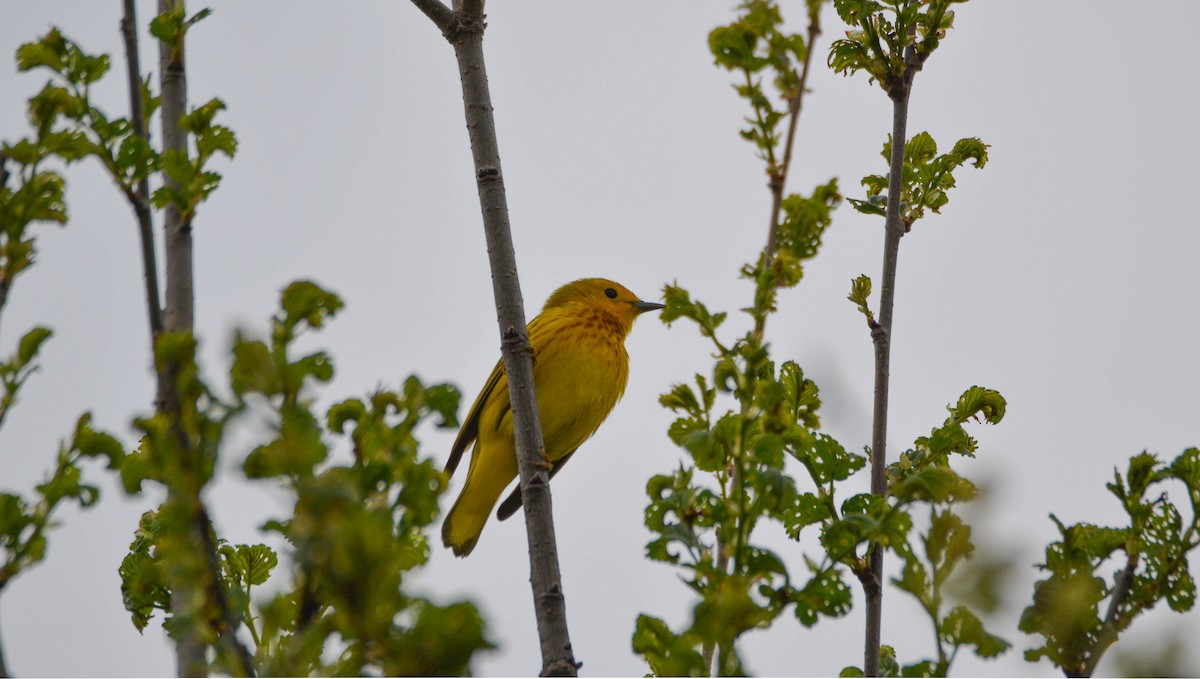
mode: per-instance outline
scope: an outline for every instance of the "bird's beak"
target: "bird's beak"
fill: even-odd
[[[632,306],[637,309],[640,313],[664,308],[665,304],[642,301],[632,302]]]

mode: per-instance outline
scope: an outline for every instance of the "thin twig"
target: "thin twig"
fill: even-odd
[[[4,271],[0,272],[0,312],[5,307],[11,284],[11,279],[6,266]],[[0,149],[0,190],[4,189],[7,185],[10,174],[7,169],[7,156]]]
[[[432,20],[438,29],[445,33],[451,22],[453,15],[453,11],[438,0],[412,0],[413,4]]]
[[[6,666],[4,657],[3,646],[4,645],[0,644],[0,679],[2,679],[12,676]]]
[[[893,104],[892,151],[889,166],[889,183],[878,325],[872,328],[875,353],[875,381],[871,457],[871,493],[880,497],[886,496],[886,449],[892,322],[899,243],[906,229],[900,214],[904,151],[906,142],[908,105],[913,80],[921,65],[917,59],[915,49],[911,46],[906,49],[904,75],[887,89]],[[882,610],[883,550],[878,544],[870,549],[868,573],[860,577],[866,594],[867,606],[864,670],[865,676],[878,676]]]
[[[821,33],[819,14],[813,13],[810,18],[807,36],[805,57],[796,91],[788,101],[789,114],[788,129],[783,148],[783,158],[781,164],[775,165],[773,149],[768,149],[768,161],[771,167],[771,174],[768,186],[772,195],[772,203],[767,241],[762,257],[763,267],[771,267],[775,253],[784,191],[790,167],[798,119],[802,108],[815,40]],[[717,543],[716,568],[727,573],[729,566],[729,557],[723,541],[718,536]],[[711,677],[715,675],[713,661],[716,645],[707,641],[702,647],[703,659]],[[741,498],[744,493],[740,463],[731,466],[731,482]],[[755,321],[754,337],[761,343],[765,334],[766,314],[761,314]],[[738,532],[739,541],[744,542],[740,528]],[[747,72],[747,85],[751,78]],[[738,514],[744,518],[745,511]],[[763,123],[760,113],[759,122]]]
[[[532,374],[532,351],[528,339],[512,239],[491,100],[482,47],[484,26],[483,0],[463,0],[445,26],[438,22],[447,9],[434,7],[434,0],[412,0],[442,31],[455,50],[462,86],[466,121],[470,138],[497,309],[502,351],[514,421],[515,438],[530,557],[532,587],[543,662],[542,676],[575,676],[578,670],[569,639],[553,524],[547,468]]]
[[[1077,675],[1067,671],[1067,676],[1091,677],[1107,649],[1117,641],[1120,630],[1121,608],[1131,592],[1139,559],[1137,553],[1128,555],[1126,567],[1116,575],[1114,586],[1106,616],[1096,642],[1090,653],[1086,664],[1081,673]]]
[[[785,142],[783,159],[778,173],[771,178],[770,187],[773,197],[773,201],[767,246],[765,252],[766,262],[770,262],[775,252],[783,194],[790,167],[794,144],[795,132],[801,110],[815,42],[822,32],[819,20],[819,13],[814,13],[810,18],[807,36],[805,57],[796,93],[789,101],[789,115],[788,130]]]
[[[159,294],[158,278],[148,177],[144,167],[139,169],[143,174],[135,191],[127,193],[127,197],[134,211],[138,221],[144,277],[147,311],[152,347],[155,338],[163,331],[162,309]],[[130,120],[134,134],[148,144],[149,136],[145,121],[137,33],[135,0],[124,0],[124,15],[121,21],[121,30],[125,46],[130,96]]]

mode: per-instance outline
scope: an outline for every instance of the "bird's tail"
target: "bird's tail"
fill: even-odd
[[[469,475],[467,482],[455,503],[444,518],[442,530],[443,543],[447,547],[451,548],[456,556],[463,557],[469,555],[475,546],[504,486],[495,484],[472,484],[473,475]]]

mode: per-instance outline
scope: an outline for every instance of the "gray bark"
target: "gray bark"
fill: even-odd
[[[905,54],[906,67],[904,76],[889,88],[888,93],[893,102],[892,150],[889,168],[888,200],[885,219],[885,237],[878,323],[872,330],[875,354],[875,382],[871,458],[871,493],[882,497],[886,495],[886,447],[892,325],[899,243],[907,229],[900,213],[902,186],[903,157],[906,141],[908,105],[913,79],[921,67],[913,48],[909,47]],[[867,600],[864,667],[864,674],[869,677],[879,675],[882,608],[883,550],[877,545],[870,551],[868,572],[861,577]]]
[[[164,212],[165,269],[166,279],[166,304],[163,315],[164,331],[191,331],[193,327],[191,265],[192,248],[189,225],[185,225],[179,207],[169,203]],[[159,68],[163,153],[173,150],[186,153],[186,135],[179,125],[186,106],[186,83],[182,42],[178,47],[159,41]],[[208,676],[206,649],[194,625],[183,625],[175,641],[178,677]],[[158,406],[161,411],[174,414],[177,420],[179,412],[178,396],[175,392],[173,366],[163,366],[158,375]],[[171,583],[171,609],[177,615],[186,615],[193,607],[195,583],[177,581]],[[172,11],[176,5],[175,0],[158,0],[159,15]],[[164,173],[163,180],[166,185],[179,189],[178,184]],[[180,454],[187,455],[186,437],[182,436]],[[171,488],[167,490],[172,497],[177,496],[179,489]]]
[[[210,532],[210,521],[197,489],[172,487],[167,490],[174,501],[184,503],[191,508],[189,530],[192,544],[204,561],[204,582],[186,582],[178,578],[172,583],[171,604],[173,613],[190,617],[194,623],[182,627],[181,635],[176,641],[177,671],[180,676],[208,676],[206,645],[198,633],[201,625],[209,623],[195,618],[195,601],[206,598],[215,605],[222,625],[217,641],[230,651],[236,675],[253,676],[251,655],[235,636],[238,621],[229,608],[220,580],[220,570]],[[161,329],[170,332],[194,332],[193,258],[191,215],[181,213],[177,205],[169,203],[164,211],[166,302]],[[187,155],[187,133],[179,127],[187,105],[184,42],[182,38],[177,46],[160,41],[160,75],[163,151]],[[172,417],[184,474],[192,467],[194,453],[190,441],[179,426],[180,405],[175,386],[178,366],[166,365],[159,370],[158,406]],[[182,5],[182,0],[158,0],[160,15]],[[131,65],[131,87],[141,89]],[[177,189],[178,185],[164,173],[164,183]],[[149,305],[151,278],[148,272],[147,279]],[[135,106],[134,116],[140,115],[140,106]],[[143,240],[143,254],[146,258],[146,244]],[[196,588],[207,590],[197,594]]]
[[[164,212],[166,295],[165,329],[170,331],[193,329],[193,292],[192,247],[190,216],[183,215],[177,206],[169,203]],[[163,151],[187,152],[187,135],[178,125],[184,114],[187,100],[184,60],[184,45],[173,46],[160,42],[159,74],[160,78]],[[160,14],[168,11],[177,5],[177,0],[158,0],[158,10]],[[165,184],[178,189],[178,184],[164,175]]]
[[[154,340],[163,329],[163,323],[159,289],[148,176],[142,177],[135,190],[127,195],[138,221],[149,328],[152,347]],[[124,15],[120,24],[127,58],[127,72],[130,91],[130,119],[133,132],[144,141],[149,142],[149,137],[143,112],[142,87],[138,48],[135,0],[123,0]]]
[[[576,676],[577,669],[568,632],[554,532],[548,476],[549,465],[545,456],[532,375],[532,353],[526,330],[526,322],[510,228],[505,192],[482,46],[485,25],[482,0],[465,0],[452,11],[437,0],[413,0],[414,4],[432,19],[454,48],[460,72],[467,126],[471,143],[498,316],[502,353],[512,403],[522,502],[525,514],[531,567],[531,579],[543,661],[542,676]]]

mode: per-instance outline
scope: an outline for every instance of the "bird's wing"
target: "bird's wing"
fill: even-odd
[[[512,516],[522,505],[522,499],[519,478],[518,483],[512,492],[502,503],[497,511],[497,518],[502,521]],[[562,467],[578,449],[577,447],[558,460],[554,462],[548,476],[552,479]]]
[[[504,374],[503,361],[498,362],[470,410],[452,447],[445,469],[448,474],[453,474],[461,459],[464,452],[477,437],[480,418],[485,404]]]
[[[453,445],[445,469],[446,473],[453,474],[465,451],[477,437],[480,418],[486,402],[496,388],[504,374],[504,360],[500,358],[468,414]],[[536,347],[539,343],[534,340],[544,332],[541,314],[527,324],[527,333],[533,346],[532,359],[536,365],[537,352]],[[507,409],[497,418],[500,422],[507,413]],[[510,403],[506,408],[511,408]]]

